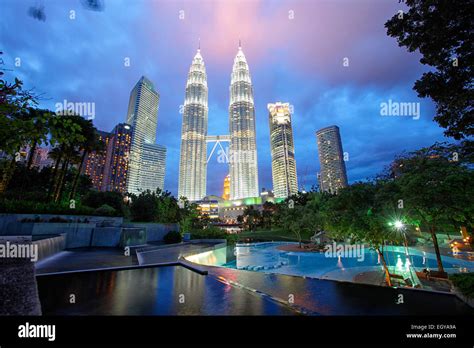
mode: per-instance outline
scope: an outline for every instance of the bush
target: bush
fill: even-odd
[[[212,225],[202,230],[193,230],[191,233],[191,239],[223,239],[227,240],[228,243],[233,244],[237,242],[238,236],[235,234],[229,234],[224,230],[218,227]]]
[[[163,238],[165,243],[168,244],[180,243],[182,241],[182,237],[180,233],[176,231],[170,231]]]
[[[97,210],[82,204],[76,204],[76,207],[72,210],[67,202],[60,203],[46,202],[39,202],[20,200],[16,200],[0,199],[0,213],[15,214],[47,214],[70,215],[105,215],[96,213]],[[108,210],[109,214],[106,216],[120,216],[119,212],[114,210],[114,212]]]
[[[96,209],[100,208],[106,205],[112,208],[117,212],[121,212],[124,204],[122,194],[118,192],[109,191],[105,192],[95,191],[90,191],[82,198],[81,203],[86,206]]]
[[[54,214],[77,215],[93,215],[94,211],[92,208],[81,205],[76,205],[75,209],[71,209],[68,204],[62,203],[26,201],[24,200],[14,200],[0,199],[0,213],[9,213],[13,214],[15,213],[22,214],[20,213],[31,214]]]
[[[474,298],[474,273],[467,273],[465,274],[455,274],[450,276],[450,279],[454,285],[455,286],[460,290],[462,294],[468,298]]]
[[[155,194],[149,191],[145,191],[147,192],[142,192],[139,196],[133,197],[132,202],[132,206],[131,204],[130,210],[132,221],[145,222],[151,222],[155,221],[155,216],[157,207],[156,196]]]
[[[115,216],[116,214],[116,209],[106,204],[103,204],[103,205],[96,209],[95,209],[94,213],[97,215],[104,216]]]

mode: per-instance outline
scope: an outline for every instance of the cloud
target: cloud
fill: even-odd
[[[46,94],[41,106],[53,108],[55,103],[62,100],[96,102],[96,123],[98,129],[111,130],[117,123],[125,121],[130,91],[142,75],[149,77],[160,94],[157,141],[168,148],[165,188],[177,194],[181,124],[179,107],[184,101],[186,77],[200,37],[202,54],[206,64],[209,92],[209,134],[227,134],[230,75],[234,56],[240,39],[249,64],[254,87],[260,187],[272,188],[267,103],[278,101],[289,102],[294,106],[293,122],[297,167],[300,183],[308,188],[316,182],[316,173],[319,169],[315,130],[335,123],[340,127],[344,150],[350,154],[350,160],[346,163],[350,181],[360,180],[378,173],[398,152],[427,145],[443,138],[441,129],[431,121],[435,110],[430,100],[419,100],[411,89],[414,81],[427,69],[419,64],[419,56],[397,46],[396,40],[386,36],[384,23],[404,5],[395,2],[364,0],[279,1],[273,0],[136,1],[107,0],[104,12],[87,11],[75,0],[45,2],[46,21],[42,22],[27,16],[31,0],[4,0],[1,13],[0,34],[7,67],[15,70],[6,77],[19,76],[28,86]],[[385,118],[380,115],[380,103],[389,99],[421,103],[422,117],[417,121],[401,118]],[[223,180],[228,171],[227,166],[210,161],[208,173],[208,194],[221,194]],[[16,56],[22,59],[21,67],[14,66]],[[342,65],[344,57],[350,58],[348,67]],[[124,58],[130,58],[130,67],[124,65]],[[75,11],[75,19],[70,19],[71,11]]]

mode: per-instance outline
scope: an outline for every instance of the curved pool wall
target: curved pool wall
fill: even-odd
[[[365,248],[362,257],[326,257],[325,253],[303,252],[289,252],[276,249],[283,244],[298,244],[286,242],[265,242],[259,243],[239,244],[186,257],[187,261],[209,266],[217,266],[235,269],[319,278],[326,278],[344,280],[351,280],[357,273],[382,269],[378,255],[375,251]],[[410,268],[420,272],[423,268],[437,269],[436,254],[425,252],[412,248],[408,248],[409,256],[409,263],[407,264],[404,247],[396,246],[386,246],[384,254],[390,270],[396,273],[410,272]],[[474,262],[447,256],[442,256],[443,264],[447,273],[474,272]]]

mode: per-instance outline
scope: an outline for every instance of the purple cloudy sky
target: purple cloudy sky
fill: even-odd
[[[427,68],[419,64],[419,56],[399,47],[394,39],[386,36],[384,23],[404,5],[395,0],[310,0],[292,1],[272,0],[135,1],[105,0],[105,11],[86,10],[78,0],[2,0],[0,41],[6,67],[14,70],[7,77],[18,76],[27,86],[45,94],[40,106],[54,110],[54,103],[64,101],[96,103],[95,125],[100,129],[110,131],[115,124],[125,121],[130,91],[142,74],[153,81],[161,96],[158,118],[157,142],[168,148],[165,188],[176,195],[177,191],[181,120],[179,106],[183,103],[186,77],[200,37],[202,54],[207,67],[209,94],[209,134],[227,134],[230,73],[240,37],[251,70],[256,104],[257,138],[260,188],[272,186],[267,103],[279,101],[292,103],[294,110],[293,118],[296,156],[299,184],[309,189],[316,181],[316,174],[319,169],[315,130],[333,124],[340,126],[344,150],[350,155],[346,164],[350,182],[362,180],[379,172],[401,151],[415,149],[443,139],[443,131],[432,120],[435,110],[430,100],[420,100],[412,90],[413,83]],[[384,117],[380,115],[380,104],[390,99],[397,102],[421,102],[421,116],[418,121],[408,117]],[[227,165],[218,163],[215,155],[208,166],[208,193],[221,195],[223,180],[228,170]],[[28,16],[28,8],[44,4],[45,22]],[[131,67],[124,67],[125,57],[130,57]],[[16,57],[21,58],[21,67],[14,66]],[[349,67],[342,66],[344,57],[349,58]],[[75,11],[75,19],[70,19],[71,11]]]

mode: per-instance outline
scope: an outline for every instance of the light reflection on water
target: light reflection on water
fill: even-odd
[[[38,286],[43,314],[48,315],[279,315],[296,314],[289,309],[274,302],[244,290],[225,284],[210,276],[203,276],[179,266],[168,266],[116,271],[100,271],[38,277]],[[70,303],[70,294],[75,294],[75,303]]]

